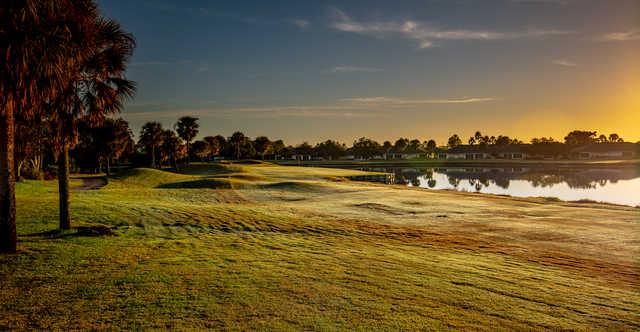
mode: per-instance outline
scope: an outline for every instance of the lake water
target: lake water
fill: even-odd
[[[444,189],[526,197],[555,197],[565,201],[589,200],[633,206],[640,206],[640,170],[636,167],[614,167],[610,168],[596,167],[587,167],[573,168],[563,167],[555,168],[533,167],[494,167],[488,168],[466,167],[404,168],[358,168],[362,170],[387,172],[391,174],[385,181],[433,190]],[[382,178],[354,178],[358,180],[380,181]]]

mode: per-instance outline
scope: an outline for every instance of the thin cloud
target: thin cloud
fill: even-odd
[[[200,67],[196,68],[196,73],[204,73],[209,71],[209,67],[208,65],[204,65],[202,66],[198,66]]]
[[[350,73],[359,72],[370,73],[379,72],[383,71],[383,69],[370,67],[348,66],[336,66],[330,70],[330,72],[335,73]]]
[[[567,5],[572,1],[568,0],[510,0],[511,2],[518,3],[533,3],[548,4]]]
[[[173,106],[169,109],[149,102],[149,107],[139,107],[147,109],[153,109],[154,111],[148,111],[143,110],[123,113],[124,116],[131,119],[142,120],[158,118],[163,119],[176,118],[185,115],[191,115],[202,117],[230,118],[248,116],[254,118],[272,118],[291,117],[314,118],[359,118],[378,117],[388,115],[387,111],[395,110],[399,111],[416,109],[432,104],[457,104],[461,105],[494,101],[496,98],[463,98],[441,99],[408,99],[389,97],[360,97],[339,99],[336,103],[327,105],[295,105],[260,107],[217,107],[213,108],[201,107],[186,108]],[[165,109],[162,111],[155,111],[159,109]]]
[[[372,107],[400,107],[404,108],[432,104],[463,104],[480,103],[494,101],[497,99],[489,97],[456,98],[442,99],[408,99],[389,97],[377,96],[379,97],[369,97],[347,98],[339,100],[342,102],[354,105],[360,105]]]
[[[383,38],[389,36],[396,36],[415,41],[420,49],[425,49],[435,46],[434,40],[473,40],[490,41],[529,38],[540,38],[551,36],[574,34],[575,31],[552,29],[530,29],[520,32],[504,32],[484,30],[453,29],[449,30],[439,29],[422,22],[412,20],[392,21],[372,21],[366,22],[354,20],[344,12],[337,8],[331,6],[330,11],[330,27],[336,30],[379,38]]]
[[[301,29],[305,29],[309,27],[310,26],[310,22],[308,20],[302,19],[292,19],[288,21],[294,25]]]
[[[615,32],[606,34],[599,36],[598,40],[602,41],[611,42],[618,42],[627,41],[640,40],[640,29],[636,29],[623,32]]]
[[[567,59],[557,59],[552,61],[553,64],[566,67],[577,67],[578,65],[578,64],[574,62]]]

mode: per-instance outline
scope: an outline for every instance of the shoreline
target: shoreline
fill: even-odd
[[[268,162],[284,166],[302,166],[325,167],[431,167],[504,167],[517,166],[540,167],[550,166],[559,167],[587,167],[600,168],[623,167],[640,167],[640,159],[624,160],[474,160],[470,161],[464,160],[436,160],[422,159],[420,160],[380,160],[358,161],[347,160],[327,161],[305,161],[283,160],[269,160]]]

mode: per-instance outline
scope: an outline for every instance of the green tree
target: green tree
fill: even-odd
[[[99,135],[99,140],[97,140],[99,158],[105,162],[107,176],[110,175],[111,162],[120,158],[132,145],[133,139],[133,135],[128,123],[128,122],[121,118],[117,119],[106,119],[98,129]]]
[[[437,145],[435,140],[431,139],[425,143],[427,153],[431,155],[433,157],[435,154],[437,149]]]
[[[207,144],[208,156],[211,159],[219,155],[221,151],[224,147],[226,143],[226,139],[222,136],[221,135],[218,135],[214,136],[208,136],[203,139],[206,143]]]
[[[365,159],[369,159],[380,153],[382,148],[379,143],[374,140],[368,138],[362,137],[353,143],[352,152],[358,157]]]
[[[174,131],[168,129],[162,131],[162,143],[160,146],[161,163],[164,162],[168,162],[170,166],[176,169],[178,168],[178,160],[182,159],[186,154],[186,146],[182,142],[180,138]]]
[[[453,148],[462,144],[462,142],[460,138],[457,134],[453,134],[448,140],[448,144],[447,144],[449,148]]]
[[[147,152],[151,154],[151,167],[154,168],[158,167],[156,160],[157,155],[156,150],[162,145],[163,141],[163,133],[164,131],[161,124],[158,122],[146,122],[142,127],[140,135],[139,144],[144,147]]]
[[[568,134],[565,138],[565,144],[570,145],[579,145],[588,143],[592,143],[595,141],[597,132],[595,131],[588,131],[574,130]]]
[[[256,152],[260,157],[263,161],[265,156],[265,155],[271,152],[272,144],[273,144],[269,138],[265,136],[258,136],[260,137],[256,137],[253,143]]]
[[[242,132],[238,131],[233,133],[231,137],[229,138],[229,142],[233,148],[234,154],[235,159],[238,160],[242,157],[242,151],[243,147],[247,144],[248,139]]]
[[[609,135],[609,142],[624,142],[624,141],[618,134],[614,133],[613,133]]]

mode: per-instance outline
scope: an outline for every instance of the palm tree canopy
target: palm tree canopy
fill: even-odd
[[[174,127],[180,138],[188,142],[192,141],[197,135],[199,131],[199,125],[197,122],[198,118],[187,116],[185,116],[180,118]]]
[[[164,131],[161,124],[158,122],[146,122],[142,127],[139,141],[140,145],[147,147],[157,147],[161,145],[163,141],[163,133]]]
[[[84,36],[93,29],[93,23],[98,14],[95,4],[90,0],[2,0],[0,4],[0,52],[3,58],[0,64],[0,112],[4,112],[8,104],[13,110],[22,113],[31,113],[42,110],[43,104],[57,97],[68,86],[69,76],[76,62],[83,62],[89,57]]]

